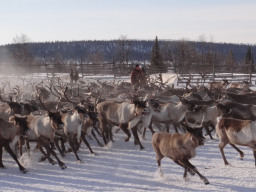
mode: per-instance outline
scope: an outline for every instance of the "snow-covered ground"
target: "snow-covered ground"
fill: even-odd
[[[99,191],[176,191],[193,191],[197,192],[214,191],[226,192],[231,191],[256,191],[256,186],[255,165],[252,152],[249,148],[241,147],[245,154],[243,162],[238,157],[238,153],[228,145],[225,149],[227,159],[231,164],[231,166],[225,166],[222,159],[219,151],[217,138],[213,141],[207,138],[205,145],[198,148],[196,157],[191,159],[191,163],[195,165],[201,173],[209,180],[210,184],[206,185],[201,181],[197,175],[193,176],[189,175],[189,181],[183,180],[183,169],[167,158],[162,159],[162,163],[163,177],[159,173],[155,159],[155,154],[151,145],[151,133],[147,132],[147,140],[142,142],[145,147],[145,150],[139,150],[139,147],[133,144],[133,139],[126,143],[123,139],[125,133],[121,132],[114,134],[114,141],[111,147],[98,147],[94,140],[89,140],[90,144],[97,155],[90,155],[84,143],[79,153],[82,163],[78,163],[75,158],[74,154],[70,153],[61,159],[67,164],[67,169],[61,170],[58,165],[51,165],[47,162],[37,162],[40,152],[32,152],[30,159],[26,153],[19,159],[29,171],[27,174],[20,173],[16,164],[10,156],[6,153],[3,154],[4,163],[7,169],[0,169],[0,191]]]
[[[122,191],[126,192],[131,191],[193,191],[197,192],[214,191],[226,192],[231,191],[256,191],[256,170],[252,150],[248,148],[238,146],[244,151],[245,155],[243,162],[239,159],[238,154],[234,149],[228,146],[224,149],[227,159],[232,164],[229,166],[225,166],[218,147],[219,141],[216,136],[214,142],[207,137],[205,145],[198,148],[196,157],[191,159],[191,163],[196,166],[200,173],[204,175],[209,180],[210,184],[205,186],[197,175],[193,176],[189,175],[189,181],[183,180],[183,169],[170,160],[166,158],[162,160],[162,169],[165,175],[161,176],[158,170],[155,158],[155,154],[151,145],[152,134],[148,131],[146,137],[147,140],[142,140],[142,144],[145,146],[145,150],[139,150],[139,147],[133,144],[133,138],[128,142],[124,142],[124,133],[121,131],[114,133],[114,138],[115,142],[111,146],[105,147],[99,147],[94,140],[87,139],[97,155],[90,155],[88,150],[83,143],[79,153],[82,163],[77,162],[73,153],[69,153],[65,157],[61,158],[68,168],[62,171],[58,165],[50,165],[47,161],[38,163],[38,159],[41,155],[38,151],[32,152],[30,158],[26,152],[19,160],[29,171],[27,174],[20,173],[17,165],[8,153],[4,152],[3,162],[7,169],[0,169],[0,191],[74,191]]]

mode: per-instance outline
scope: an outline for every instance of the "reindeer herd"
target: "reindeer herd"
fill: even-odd
[[[48,160],[50,164],[58,164],[61,169],[67,169],[65,163],[60,160],[59,155],[63,157],[69,152],[74,153],[76,160],[81,161],[78,155],[79,146],[84,142],[91,154],[95,153],[86,138],[91,135],[96,141],[100,147],[114,141],[115,134],[112,127],[117,126],[126,136],[123,142],[128,142],[133,135],[135,145],[139,145],[140,149],[145,149],[139,137],[145,137],[145,133],[149,130],[152,134],[152,146],[156,155],[157,166],[161,169],[161,158],[168,157],[185,169],[183,178],[187,178],[187,172],[193,175],[198,174],[205,184],[209,184],[208,180],[188,161],[196,155],[196,148],[204,144],[206,135],[213,140],[212,132],[216,132],[219,140],[219,147],[225,165],[228,165],[223,149],[228,144],[238,151],[242,160],[244,154],[236,145],[252,147],[256,165],[256,93],[250,89],[249,84],[244,82],[238,83],[230,83],[226,80],[217,82],[211,82],[206,85],[192,85],[188,82],[186,88],[178,88],[162,83],[156,79],[148,79],[147,84],[135,91],[129,83],[122,81],[111,81],[95,80],[86,82],[82,80],[77,84],[70,84],[58,77],[54,77],[50,79],[37,81],[21,79],[14,84],[8,77],[1,82],[0,107],[0,168],[5,168],[2,157],[4,150],[8,152],[18,165],[21,172],[26,173],[27,171],[20,163],[17,157],[22,155],[24,150],[30,153],[30,143],[34,142],[36,147],[42,154],[40,161]],[[170,128],[174,129],[172,134]],[[14,148],[10,147],[11,142]]]

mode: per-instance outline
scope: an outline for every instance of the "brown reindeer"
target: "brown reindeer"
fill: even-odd
[[[252,149],[253,151],[255,162],[255,167],[256,165],[256,139],[255,135],[256,131],[256,125],[255,121],[247,120],[243,120],[231,118],[226,118],[218,117],[218,122],[216,126],[216,130],[218,135],[220,139],[220,143],[219,146],[222,157],[224,161],[225,165],[229,165],[229,164],[226,159],[224,152],[224,147],[228,144],[229,144],[237,150],[240,154],[240,158],[243,159],[244,154],[235,145],[235,144],[243,146],[246,146]]]
[[[159,132],[154,134],[152,138],[152,145],[154,150],[156,154],[156,160],[162,174],[161,165],[161,161],[164,157],[168,157],[174,161],[177,164],[184,168],[184,174],[183,176],[186,180],[187,176],[187,174],[188,170],[191,174],[197,173],[199,175],[200,179],[202,179],[205,184],[209,184],[209,181],[201,174],[199,172],[189,161],[189,159],[195,157],[196,153],[196,148],[199,146],[204,144],[204,139],[205,139],[202,134],[202,128],[197,128],[193,129],[186,126],[187,132],[186,134],[174,133],[176,134],[165,133],[161,133]]]
[[[18,165],[21,172],[26,173],[27,171],[19,162],[16,156],[10,147],[9,144],[11,142],[15,143],[18,139],[20,135],[25,135],[26,133],[29,129],[26,122],[26,117],[19,117],[15,116],[13,119],[13,124],[4,120],[0,118],[0,168],[4,168],[3,161],[2,163],[3,147],[5,148],[5,149],[12,157],[14,159]]]

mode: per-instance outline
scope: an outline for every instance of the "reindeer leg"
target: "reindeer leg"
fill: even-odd
[[[66,138],[65,140],[62,136],[62,138],[60,138],[61,146],[61,150],[63,154],[66,153],[67,153],[66,147],[65,146],[65,142]]]
[[[102,145],[101,143],[96,136],[96,133],[95,135],[94,131],[93,129],[91,133],[92,135],[95,139],[96,140],[98,145],[101,147],[103,147],[103,143]]]
[[[221,141],[219,145],[219,147],[222,157],[224,161],[225,166],[226,165],[230,165],[229,164],[226,159],[224,152],[224,148],[228,143],[229,142]]]
[[[45,153],[43,149],[40,145],[40,143],[38,147],[41,152],[41,153],[45,156],[41,158],[40,161],[44,161],[44,160],[48,159],[49,163],[53,165],[57,164],[56,163],[51,157],[50,159],[50,154],[48,150],[46,155],[46,153]]]
[[[175,131],[175,133],[179,133],[179,131],[176,125],[174,124],[172,125]],[[169,133],[169,128],[169,124],[165,124],[165,126],[167,126],[168,126],[168,128],[166,127],[167,130],[167,133]]]
[[[209,134],[210,139],[213,140],[213,138],[209,129],[209,127],[210,126],[206,125],[204,126],[207,133],[208,136]]]
[[[152,136],[155,132],[153,129],[152,125],[152,121],[149,126],[150,127],[148,127],[152,134]],[[144,133],[143,134],[143,139],[145,137],[145,133]],[[144,130],[144,132],[146,131],[146,127]]]
[[[28,153],[28,156],[30,156],[30,147],[29,142],[30,141],[26,140],[25,139],[26,149]]]
[[[19,162],[16,155],[14,153],[10,147],[8,142],[5,142],[4,145],[5,150],[9,153],[16,162],[18,165],[21,172],[26,173],[27,171]]]
[[[138,136],[137,129],[136,125],[135,127],[132,128],[132,132],[134,137],[134,143],[135,145],[139,144],[141,150],[144,149],[144,146],[142,145]]]
[[[104,124],[102,129],[101,127],[101,133],[103,140],[106,146],[107,142],[108,144],[106,136],[107,134],[107,126],[105,125]]]
[[[114,142],[113,137],[112,128],[113,127],[109,125],[108,130],[108,137],[110,141]]]
[[[3,147],[4,146],[0,145],[0,168],[5,168],[5,166],[4,166],[2,161],[3,151]]]
[[[128,124],[122,124],[119,126],[127,136],[127,139],[126,137],[125,142],[128,142],[131,136],[131,135],[128,129]]]
[[[91,149],[90,145],[86,139],[85,137],[85,133],[83,132],[81,132],[81,138],[82,140],[85,144],[89,150],[91,154],[94,154],[93,150]]]
[[[174,162],[184,168],[184,173],[183,178],[187,179],[185,178],[187,177],[187,173],[188,171],[191,175],[195,175],[195,172],[194,171],[189,169],[182,164],[177,160],[174,161]]]
[[[59,141],[63,142],[59,139],[57,138],[54,138],[54,142],[57,149],[63,158],[65,155],[64,153],[65,149],[61,150],[59,145]]]
[[[93,130],[95,130],[99,136],[100,135],[101,135],[97,127],[93,126]]]
[[[18,148],[20,157],[21,157],[23,153],[22,148],[22,147],[25,143],[25,141],[21,136],[18,142]]]
[[[65,164],[61,161],[60,160],[54,151],[55,150],[52,150],[49,146],[48,142],[44,140],[46,140],[48,139],[40,138],[38,140],[40,143],[47,151],[48,152],[53,155],[56,159],[58,163],[58,165],[62,168],[60,169],[64,169],[67,168]]]
[[[253,149],[253,153],[255,161],[255,167],[256,165],[256,151],[254,150]]]
[[[78,156],[74,141],[74,139],[75,139],[77,138],[69,135],[68,137],[68,141],[72,150],[74,153],[76,157],[77,161],[81,161],[79,157]]]
[[[181,162],[184,166],[193,171],[199,176],[202,181],[203,179],[203,181],[205,185],[209,184],[209,181],[198,171],[196,167],[191,164],[188,159],[185,159],[181,160]]]
[[[232,147],[238,151],[240,155],[240,159],[243,160],[244,154],[238,147],[231,143],[229,143]]]
[[[158,167],[161,167],[161,161],[164,157],[158,147],[156,147],[153,143],[153,150],[155,151],[156,155],[156,159]]]

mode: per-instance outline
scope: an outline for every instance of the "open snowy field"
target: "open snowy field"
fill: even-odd
[[[127,143],[123,141],[124,133],[121,131],[114,134],[114,141],[110,147],[98,147],[94,140],[88,140],[97,155],[90,155],[88,150],[84,144],[80,150],[79,155],[82,160],[82,164],[77,162],[73,153],[70,153],[61,160],[67,165],[67,169],[61,170],[58,165],[50,165],[47,161],[43,162],[37,162],[38,158],[42,155],[38,152],[32,152],[30,159],[26,153],[20,159],[23,164],[29,171],[27,174],[20,173],[18,167],[9,154],[5,153],[3,157],[4,163],[7,169],[0,169],[0,191],[99,191],[176,191],[174,192],[183,191],[218,191],[222,192],[235,191],[255,191],[256,185],[255,166],[252,151],[246,147],[241,147],[245,154],[243,162],[238,157],[238,153],[228,145],[225,149],[227,159],[231,164],[231,166],[225,166],[222,159],[219,150],[217,137],[213,142],[207,137],[205,145],[197,149],[197,156],[191,161],[205,177],[209,180],[210,184],[206,185],[201,181],[197,175],[193,176],[189,175],[189,181],[183,180],[183,169],[170,160],[166,158],[162,160],[162,168],[164,175],[160,176],[155,159],[155,155],[151,145],[151,133],[147,132],[147,140],[142,142],[146,149],[141,150],[133,144],[133,138]]]

